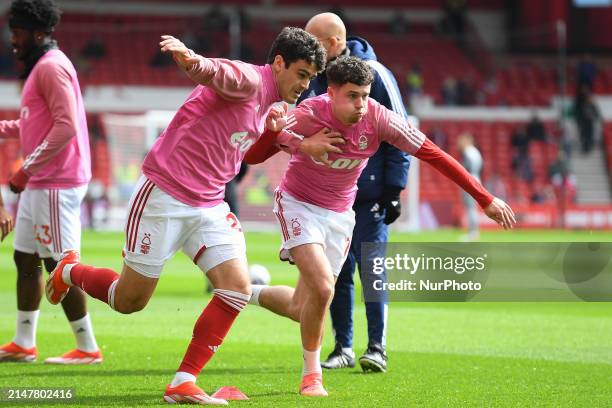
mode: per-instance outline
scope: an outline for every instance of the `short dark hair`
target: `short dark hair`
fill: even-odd
[[[350,56],[342,56],[337,58],[327,67],[326,72],[327,80],[330,85],[334,85],[341,86],[347,83],[351,83],[360,86],[369,85],[374,81],[374,76],[370,67],[366,62],[356,57]]]
[[[276,38],[272,45],[268,56],[267,63],[271,64],[277,55],[281,55],[285,62],[285,67],[288,68],[290,64],[299,60],[305,60],[307,63],[316,65],[317,72],[321,72],[325,69],[326,55],[326,51],[315,37],[301,28],[291,27],[285,27]]]
[[[61,14],[60,10],[53,0],[14,0],[11,5],[9,13],[9,27],[25,29],[30,31],[41,30],[48,34],[52,32],[60,20]]]

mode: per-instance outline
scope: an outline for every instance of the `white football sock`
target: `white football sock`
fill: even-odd
[[[82,318],[75,321],[69,322],[71,326],[76,339],[77,347],[79,350],[87,352],[94,352],[98,350],[98,346],[95,339],[92,326],[91,321],[89,314],[87,314]]]
[[[62,279],[64,283],[70,286],[73,286],[71,279],[71,269],[77,264],[69,264],[65,266],[64,267],[62,271]]]
[[[320,348],[314,351],[310,351],[303,349],[304,364],[302,376],[314,373],[321,373],[322,369],[320,363]]]
[[[185,382],[191,382],[195,383],[197,378],[193,375],[189,373],[185,372],[179,372],[181,371],[177,372],[176,372],[175,376],[170,385],[172,387],[176,387]]]
[[[268,287],[268,285],[251,285],[252,293],[252,295],[249,301],[249,304],[251,304],[259,306],[259,297],[262,290]]]
[[[12,341],[21,347],[28,349],[34,347],[36,344],[36,331],[40,310],[32,311],[24,311],[18,310],[16,333]]]
[[[109,286],[108,293],[108,304],[111,308],[111,309],[115,310],[114,300],[115,296],[116,287],[118,283],[119,279],[117,279]]]

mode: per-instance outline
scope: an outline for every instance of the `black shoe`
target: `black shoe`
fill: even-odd
[[[327,359],[323,362],[321,362],[321,367],[326,369],[330,369],[351,368],[355,367],[355,358],[342,350],[342,346],[337,342],[334,350],[330,353]]]
[[[371,343],[363,355],[359,360],[360,365],[363,371],[366,372],[370,370],[373,372],[387,372],[387,356],[385,351],[381,344],[377,343]]]

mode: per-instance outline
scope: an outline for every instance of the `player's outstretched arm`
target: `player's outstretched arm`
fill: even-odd
[[[199,58],[193,51],[188,48],[178,39],[170,35],[162,35],[160,45],[161,52],[170,53],[175,61],[182,69],[187,71],[199,62]]]
[[[226,59],[212,58],[206,58],[193,52],[178,39],[169,35],[163,35],[159,44],[162,52],[170,53],[180,68],[184,70],[191,80],[198,84],[205,86],[211,89],[224,99],[234,101],[244,100],[254,97],[261,86],[261,78],[257,71],[252,65],[239,61],[231,61]]]
[[[511,229],[516,222],[514,214],[511,208],[502,200],[491,195],[482,185],[479,181],[475,178],[456,160],[447,153],[443,151],[429,139],[425,139],[420,149],[415,153],[415,157],[426,161],[435,168],[454,182],[471,195],[479,204],[483,208],[486,215],[490,218],[495,221],[505,229]]]
[[[459,186],[474,198],[489,217],[506,229],[512,228],[516,222],[513,211],[506,203],[490,194],[459,162],[442,150],[430,140],[420,131],[407,122],[404,118],[386,109],[378,108],[378,119],[379,133],[384,141],[391,143],[400,149],[428,163]],[[375,109],[379,107],[375,105]]]
[[[9,212],[4,208],[4,206],[1,194],[0,195],[0,242],[3,241],[6,236],[12,231],[14,224],[13,219]]]

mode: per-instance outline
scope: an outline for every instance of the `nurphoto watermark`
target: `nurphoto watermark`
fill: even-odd
[[[363,243],[361,263],[363,279],[363,299],[367,302],[392,301],[612,301],[612,242],[596,243],[579,242],[575,243],[390,243]]]

